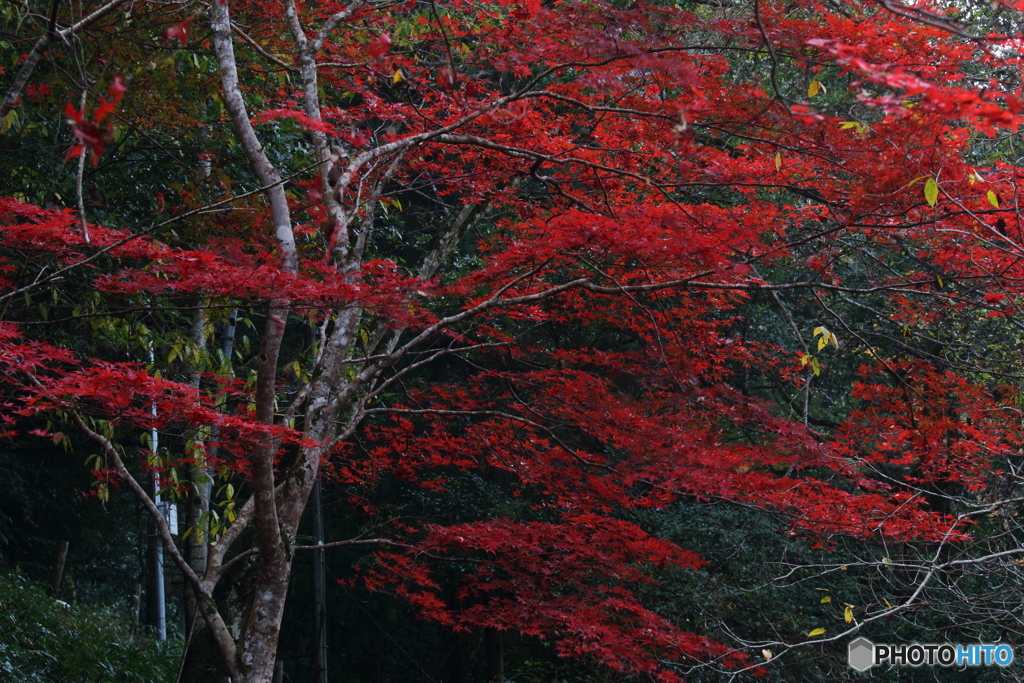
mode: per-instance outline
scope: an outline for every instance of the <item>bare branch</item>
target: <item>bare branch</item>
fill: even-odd
[[[72,25],[59,31],[54,32],[55,14],[51,20],[50,28],[37,41],[28,55],[6,95],[0,105],[0,119],[3,119],[14,106],[43,54],[54,38],[64,40],[89,26],[124,4],[128,0],[112,0]],[[55,1],[53,6],[55,11],[58,3]]]

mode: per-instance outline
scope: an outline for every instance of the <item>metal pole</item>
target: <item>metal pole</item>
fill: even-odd
[[[152,555],[153,561],[152,590],[150,598],[153,609],[154,626],[156,630],[156,639],[161,640],[166,640],[166,614],[164,572],[164,551],[163,540],[160,535],[154,519],[154,534],[152,538]],[[155,470],[152,475],[153,500],[157,508],[163,515],[164,511],[160,494],[160,475]],[[159,435],[158,431],[154,425],[150,433],[152,454],[158,453],[159,443]],[[151,366],[155,364],[155,356],[152,341],[149,342],[149,354]],[[155,402],[150,406],[155,423],[157,416],[157,408]]]

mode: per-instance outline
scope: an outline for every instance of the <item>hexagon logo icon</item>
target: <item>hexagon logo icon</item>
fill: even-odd
[[[874,663],[874,646],[872,642],[863,637],[859,637],[849,643],[848,650],[848,663],[851,668],[861,672],[868,670]]]

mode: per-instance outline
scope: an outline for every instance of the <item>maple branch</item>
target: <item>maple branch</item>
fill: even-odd
[[[624,55],[590,62],[567,62],[551,66],[530,78],[525,85],[516,92],[496,99],[478,108],[447,125],[437,129],[420,133],[376,147],[361,153],[350,161],[344,172],[339,174],[337,186],[343,188],[347,187],[355,173],[364,165],[377,157],[387,155],[404,148],[409,148],[454,131],[491,112],[499,109],[512,102],[517,101],[532,91],[535,85],[552,75],[564,69],[602,66],[626,58]]]
[[[269,53],[256,41],[242,30],[235,21],[231,21],[231,27],[233,32],[240,36],[245,42],[267,60],[282,67],[287,70],[293,72],[301,72],[300,68],[288,63]]]
[[[950,201],[959,208],[964,215],[968,216],[979,226],[983,228],[992,234],[994,238],[1008,243],[1017,251],[1013,252],[1006,250],[1009,253],[1024,254],[1024,247],[1007,234],[1000,233],[996,228],[983,221],[977,213],[969,210],[960,200],[949,194],[943,186],[936,183],[942,194]]]
[[[340,200],[341,185],[335,193],[330,177],[331,169],[334,164],[327,136],[323,130],[313,129],[311,133],[316,164],[321,177],[321,190],[327,215],[328,249],[337,253],[336,262],[341,263],[349,246],[348,224],[346,214]],[[318,80],[318,67],[316,59],[319,49],[316,43],[310,44],[302,27],[294,0],[285,0],[285,10],[286,22],[293,37],[297,48],[303,87],[303,109],[309,120],[322,121]],[[339,23],[361,6],[363,0],[354,0],[348,9],[338,13],[328,20],[328,25],[334,18]]]
[[[37,65],[38,61],[54,38],[66,41],[68,37],[89,26],[124,4],[128,0],[112,0],[69,27],[55,32],[56,14],[59,0],[54,0],[50,24],[47,30],[36,42],[24,62],[2,102],[0,102],[0,120],[2,120],[14,106]]]
[[[366,4],[365,0],[354,0],[346,9],[336,13],[327,19],[324,23],[312,44],[312,50],[314,54],[318,53],[322,48],[328,37],[341,23],[345,21]]]
[[[218,576],[222,575],[235,565],[259,553],[259,548],[250,548],[240,552],[236,555],[226,562],[219,566]]]
[[[265,188],[270,205],[274,231],[274,236],[284,269],[290,272],[297,271],[297,254],[288,205],[280,174],[267,157],[252,125],[241,91],[233,46],[230,13],[226,2],[212,2],[211,7],[211,25],[214,48],[220,71],[224,104],[231,118],[239,142],[256,177]]]
[[[286,415],[294,414],[301,402],[312,396],[310,407],[312,412],[324,406],[327,414],[332,415],[340,405],[341,399],[328,401],[339,379],[338,368],[347,363],[380,360],[377,372],[367,375],[358,383],[360,387],[371,381],[386,367],[394,365],[393,354],[394,348],[405,328],[401,327],[394,330],[386,353],[376,357],[364,355],[364,359],[348,359],[344,357],[354,339],[352,326],[359,317],[352,311],[345,311],[350,324],[337,324],[328,343],[324,344],[315,364],[322,369],[315,384],[307,384],[286,411]],[[423,280],[432,277],[457,246],[458,238],[477,217],[480,205],[472,202],[462,210],[436,245],[425,255],[418,274]],[[327,447],[328,451],[354,432],[362,418],[366,401],[377,395],[412,367],[405,369],[366,394],[348,421],[348,427],[331,439]],[[450,349],[430,354],[428,358],[412,365],[419,368],[444,354],[457,352]],[[374,334],[374,349],[388,328],[383,320]],[[355,387],[350,384],[345,400],[352,398]],[[502,345],[502,343],[474,345],[469,348]],[[316,463],[311,463],[310,468],[315,472]],[[364,225],[364,233],[369,230],[369,225]]]
[[[85,210],[83,191],[83,185],[86,155],[84,149],[78,158],[76,177],[76,198],[83,241],[85,245],[89,245],[90,241],[88,226]],[[84,84],[83,89],[79,103],[79,109],[84,111],[88,89],[88,84]],[[54,7],[58,4],[55,0]]]
[[[880,5],[893,14],[923,24],[937,28],[967,39],[980,42],[1005,40],[1005,37],[987,37],[974,35],[952,22],[939,15],[921,8],[909,6],[893,0],[877,0]]]
[[[1024,549],[1020,548],[966,561],[950,561],[939,564],[938,559],[942,554],[954,530],[968,517],[982,512],[973,511],[959,516],[954,524],[950,526],[944,538],[938,543],[932,560],[923,578],[918,581],[911,595],[898,604],[862,619],[849,628],[831,637],[791,644],[778,641],[766,643],[766,645],[778,645],[791,649],[844,639],[860,631],[865,625],[908,610],[917,602],[921,594],[936,574],[951,567],[966,564],[974,564],[1014,554],[1024,553]],[[916,569],[921,569],[922,565],[910,565]],[[883,563],[875,562],[873,567]]]
[[[129,488],[154,520],[165,549],[190,585],[201,606],[201,611],[227,667],[232,677],[236,678],[238,674],[236,659],[236,645],[218,610],[208,586],[189,565],[175,544],[163,513],[142,487],[128,471],[118,452],[109,439],[90,428],[85,422],[75,408],[67,410],[80,430],[101,447],[106,455],[114,464],[120,478]],[[32,378],[36,386],[43,386],[38,380]]]
[[[426,254],[417,272],[418,277],[425,281],[435,276],[445,261],[450,257],[462,235],[466,234],[479,217],[483,209],[483,205],[473,202],[464,206],[462,210],[437,242],[437,246]]]
[[[306,546],[294,546],[293,550],[298,551],[321,550],[337,547],[359,545],[385,545],[404,548],[408,549],[415,548],[415,546],[394,541],[389,539],[376,538],[374,539],[355,539],[345,540]]]
[[[768,51],[771,64],[769,73],[770,79],[774,92],[774,97],[782,101],[786,101],[777,82],[777,76],[778,64],[774,49],[762,21],[760,13],[760,0],[754,0],[754,16],[756,25]]]
[[[192,216],[210,212],[215,208],[227,205],[250,196],[263,193],[272,187],[272,185],[263,185],[253,190],[246,192],[184,212],[165,220],[142,229],[99,249],[91,255],[61,268],[44,278],[35,279],[32,283],[10,291],[0,296],[0,303],[13,297],[54,281],[66,273],[86,265],[96,260],[113,250],[168,225],[178,222]],[[302,169],[278,181],[273,185],[282,185],[312,168],[311,166]]]
[[[230,566],[234,558],[224,563],[224,558],[232,546],[251,523],[255,509],[255,502],[253,497],[249,497],[238,511],[236,519],[222,534],[215,545],[211,546],[208,558],[206,580],[213,585],[225,569]]]
[[[326,403],[333,409],[349,400],[357,388],[372,380],[386,368],[395,365],[418,345],[439,331],[490,309],[540,301],[570,290],[579,288],[588,291],[605,294],[658,291],[662,289],[690,287],[747,291],[763,290],[767,291],[805,288],[866,293],[882,291],[907,291],[918,294],[917,290],[903,290],[900,286],[884,285],[868,288],[848,288],[816,282],[805,282],[776,285],[765,283],[732,284],[728,283],[702,283],[695,280],[714,271],[707,271],[687,278],[661,283],[609,287],[596,285],[587,278],[580,278],[535,293],[502,299],[501,295],[522,281],[540,272],[546,264],[542,264],[515,278],[501,287],[487,299],[459,313],[439,320],[394,351],[379,363],[358,373],[348,384],[347,388]],[[343,434],[350,435],[354,431],[359,415],[365,409],[360,408]],[[380,391],[379,387],[367,394],[373,396]],[[432,356],[417,363],[421,364],[431,361]],[[341,436],[332,440],[332,445],[338,443]],[[925,284],[931,281],[922,281],[914,284]],[[393,378],[384,383],[390,383]]]
[[[502,411],[490,410],[467,410],[423,409],[380,408],[378,409],[367,409],[360,412],[362,416],[381,413],[394,414],[426,415],[463,416],[501,417],[533,428],[545,433],[567,453],[580,463],[587,466],[613,473],[618,471],[612,466],[594,462],[581,456],[578,451],[567,444],[549,427],[515,414]],[[526,402],[519,400],[525,406]],[[530,410],[536,415],[536,411]]]
[[[382,175],[375,182],[369,196],[362,204],[364,212],[363,220],[356,240],[356,244],[352,247],[350,268],[354,268],[363,258],[368,238],[374,223],[378,203],[387,183],[391,179],[410,149],[406,148],[399,151]],[[358,206],[358,202],[352,212],[354,216]]]
[[[396,363],[410,353],[414,347],[433,336],[438,331],[503,303],[500,298],[502,294],[522,281],[532,277],[546,266],[546,262],[517,276],[502,286],[485,301],[459,313],[440,320],[424,330],[404,345],[391,353],[380,363],[357,374],[349,384],[347,390],[334,399],[333,404],[348,400],[356,387],[360,386],[373,379],[385,369]],[[568,283],[562,287],[553,289],[560,291],[570,288],[575,283]],[[533,295],[518,298],[524,302],[535,300]]]

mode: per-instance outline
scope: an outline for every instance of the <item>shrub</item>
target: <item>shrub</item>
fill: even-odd
[[[175,642],[160,642],[131,632],[123,617],[110,609],[64,603],[51,598],[39,587],[18,574],[0,574],[0,680],[16,683],[161,683],[174,681],[181,645]]]

